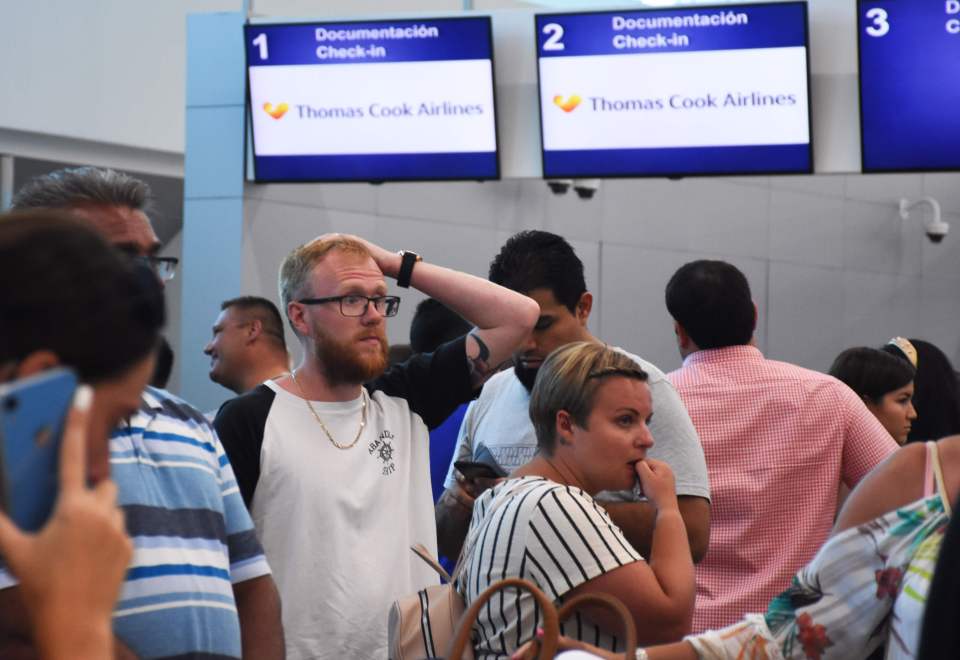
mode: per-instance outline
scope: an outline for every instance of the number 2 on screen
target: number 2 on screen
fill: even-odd
[[[267,36],[264,32],[255,37],[251,43],[259,48],[259,58],[262,60],[268,60],[268,49]]]
[[[543,27],[542,32],[548,36],[543,45],[543,51],[560,51],[564,50],[565,46],[561,41],[564,33],[563,27],[556,23],[549,23]]]
[[[872,25],[866,27],[865,32],[872,37],[881,37],[887,34],[890,30],[890,26],[887,11],[882,8],[876,7],[867,11],[865,15],[867,19],[873,21]]]

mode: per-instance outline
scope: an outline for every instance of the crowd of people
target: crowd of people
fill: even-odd
[[[163,286],[175,273],[178,260],[158,255],[161,246],[150,224],[150,191],[143,182],[116,171],[87,167],[54,172],[34,179],[14,196],[14,210],[0,217],[0,384],[59,367],[72,369],[80,381],[61,441],[58,503],[42,531],[26,533],[0,513],[0,658],[387,658],[387,612],[392,601],[436,582],[436,575],[408,549],[415,543],[459,566],[454,586],[468,604],[498,579],[529,579],[558,604],[581,594],[608,594],[622,600],[637,630],[638,658],[762,658],[955,657],[958,582],[951,512],[960,492],[960,401],[955,370],[941,350],[920,339],[895,337],[885,346],[848,348],[824,373],[769,359],[756,346],[757,309],[744,273],[724,261],[696,260],[679,267],[664,288],[682,367],[667,374],[631,348],[607,346],[586,325],[595,304],[578,257],[564,237],[544,231],[520,231],[493,257],[487,279],[442,267],[411,251],[394,252],[358,236],[327,234],[292,249],[278,269],[278,306],[265,297],[240,296],[211,311],[212,339],[201,351],[210,358],[210,378],[236,395],[206,414],[155,384],[173,357],[162,350]],[[520,657],[537,639],[542,614],[531,596],[509,591],[490,600],[472,627],[477,658]],[[622,659],[624,634],[608,610],[587,606],[563,625],[562,647],[590,656]],[[430,296],[417,310],[409,349],[390,355],[385,326],[402,301],[388,289],[387,280]],[[302,356],[293,362],[285,340],[286,323]]]

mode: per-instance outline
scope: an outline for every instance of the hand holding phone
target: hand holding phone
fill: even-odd
[[[86,441],[89,410],[93,396],[90,386],[81,386],[66,422],[59,463],[59,495],[53,515],[38,534],[21,531],[6,514],[0,512],[0,551],[11,572],[18,578],[24,604],[34,630],[41,658],[110,657],[113,652],[111,617],[133,550],[132,544],[125,531],[123,514],[116,504],[116,485],[107,478],[91,489],[87,488]]]
[[[487,463],[474,461],[457,461],[453,464],[458,476],[457,481],[458,485],[469,497],[474,499],[487,490],[506,478],[507,474],[503,469],[498,466]]]
[[[52,511],[57,492],[58,460],[66,415],[77,384],[76,376],[68,369],[54,369],[0,386],[0,489],[0,510],[8,514],[21,529],[34,532],[42,527]]]
[[[464,460],[454,462],[454,468],[466,477],[470,479],[484,478],[489,479],[498,479],[507,476],[506,472],[503,469],[488,463]]]

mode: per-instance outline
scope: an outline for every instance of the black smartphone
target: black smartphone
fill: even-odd
[[[500,467],[488,463],[469,461],[455,461],[454,468],[466,477],[470,479],[480,478],[495,479],[506,477],[507,473]]]

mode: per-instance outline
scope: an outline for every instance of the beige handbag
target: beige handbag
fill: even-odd
[[[393,603],[388,616],[388,659],[393,660],[421,660],[425,658],[440,658],[448,649],[459,621],[465,609],[464,599],[456,590],[456,581],[468,560],[479,532],[480,526],[472,530],[464,544],[452,577],[421,543],[411,546],[411,550],[439,574],[444,583],[427,587],[411,595],[400,598]],[[488,516],[510,499],[504,497],[495,501],[487,512]],[[462,654],[463,660],[473,660],[472,647]]]
[[[465,609],[465,602],[455,588],[455,580],[420,543],[410,548],[439,574],[444,583],[427,587],[414,594],[396,600],[390,610],[388,620],[388,652],[390,660],[421,660],[425,658],[439,658],[450,646],[458,623]],[[465,660],[473,660],[472,648],[469,654],[463,656]],[[453,576],[459,575],[459,564]]]
[[[507,578],[494,583],[481,593],[461,619],[450,652],[446,655],[447,660],[468,660],[474,657],[471,638],[472,628],[479,614],[481,607],[500,590],[510,587],[515,587],[529,591],[537,601],[542,613],[544,636],[537,650],[537,658],[553,658],[556,653],[559,634],[559,622],[557,612],[552,602],[537,586],[526,580],[518,578]]]
[[[583,594],[570,599],[557,610],[547,596],[535,585],[529,581],[517,578],[509,578],[497,582],[488,587],[472,604],[460,621],[451,651],[447,656],[447,660],[462,660],[473,657],[471,642],[471,631],[481,608],[493,595],[504,588],[517,587],[530,591],[537,601],[543,617],[543,637],[535,641],[524,656],[524,660],[545,659],[553,659],[558,650],[560,631],[559,624],[583,606],[587,604],[603,607],[610,610],[622,620],[625,643],[624,660],[634,660],[636,653],[636,629],[630,613],[620,600],[607,594]]]

